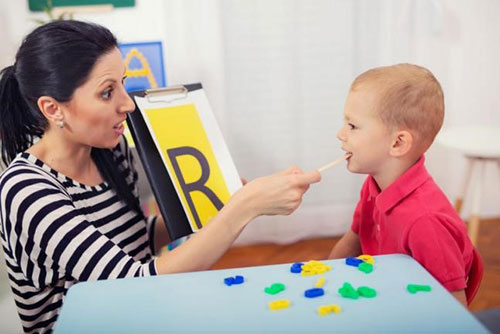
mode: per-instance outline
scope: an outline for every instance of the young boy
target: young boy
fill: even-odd
[[[361,190],[361,198],[356,207],[351,228],[332,249],[330,258],[341,258],[358,255],[362,253],[374,255],[397,253],[410,255],[422,265],[447,289],[461,302],[466,305],[465,289],[467,276],[471,268],[474,249],[467,235],[466,226],[424,167],[424,155],[442,126],[444,114],[444,100],[441,86],[432,73],[423,67],[407,64],[372,69],[355,78],[347,97],[344,113],[344,123],[337,136],[342,143],[342,149],[351,155],[347,163],[348,170],[354,173],[369,174]]]

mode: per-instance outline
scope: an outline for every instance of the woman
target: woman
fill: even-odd
[[[125,68],[113,34],[101,26],[75,21],[57,21],[39,27],[26,37],[17,53],[15,64],[2,70],[0,84],[0,103],[2,158],[9,166],[0,177],[1,236],[12,289],[25,332],[51,332],[60,311],[65,293],[70,286],[80,281],[153,275],[209,269],[230,246],[247,224],[259,215],[291,214],[297,207],[310,184],[321,180],[318,172],[307,174],[294,168],[250,182],[240,189],[209,224],[172,252],[153,258],[155,251],[168,240],[163,221],[144,217],[139,205],[136,186],[137,177],[130,152],[123,138],[123,124],[128,113],[134,111],[134,104],[123,87]]]

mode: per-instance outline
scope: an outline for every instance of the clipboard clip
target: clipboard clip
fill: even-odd
[[[167,103],[173,102],[173,101],[187,98],[188,95],[188,91],[186,87],[182,85],[166,87],[156,88],[145,90],[145,96],[150,103],[166,102]]]

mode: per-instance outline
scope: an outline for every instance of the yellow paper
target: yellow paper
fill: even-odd
[[[230,192],[227,186],[212,147],[198,113],[195,104],[187,104],[145,110],[145,114],[148,119],[163,159],[166,163],[171,176],[194,232],[207,224],[230,198]]]

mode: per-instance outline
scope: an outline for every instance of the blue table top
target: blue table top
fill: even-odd
[[[326,260],[322,262],[331,266],[331,270],[323,274],[311,276],[290,273],[291,264],[275,265],[166,275],[154,277],[87,282],[77,284],[69,289],[54,333],[136,332],[141,333],[166,332],[250,332],[254,333],[275,332],[299,332],[303,333],[334,332],[379,332],[488,333],[486,329],[418,263],[408,256],[398,254],[373,257],[376,262],[372,273],[366,274],[351,266],[347,266],[344,260]],[[375,298],[346,299],[337,292],[344,282],[350,282],[354,287],[369,286],[378,291]],[[304,291],[313,288],[320,277],[325,277],[325,295],[312,299],[304,297]],[[338,314],[318,315],[318,305],[339,304],[343,310]],[[273,311],[268,308],[268,302],[280,299],[290,299],[290,308]],[[432,292],[409,293],[406,288],[408,284],[424,284],[432,286]],[[285,283],[286,289],[276,295],[266,294],[263,289],[277,282]],[[241,274],[245,279],[244,284],[228,286],[224,284],[224,278]]]

